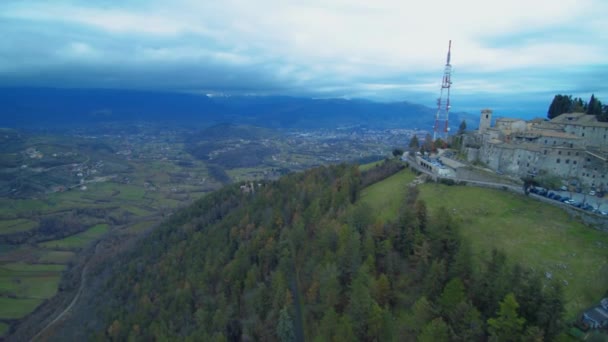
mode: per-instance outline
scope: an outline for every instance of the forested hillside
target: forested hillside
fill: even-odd
[[[560,285],[545,280],[519,265],[513,266],[500,251],[495,251],[481,269],[471,267],[471,250],[459,234],[459,228],[446,209],[431,217],[416,188],[402,189],[405,201],[395,222],[384,222],[365,204],[357,201],[363,184],[369,184],[399,169],[394,162],[386,162],[361,174],[357,166],[344,165],[318,168],[284,177],[277,181],[254,184],[254,191],[243,191],[238,184],[226,187],[176,214],[145,238],[130,252],[104,266],[111,275],[98,299],[105,305],[98,310],[106,319],[104,328],[90,333],[99,340],[111,340],[274,341],[310,340],[327,341],[381,340],[460,341],[484,340],[491,337],[501,341],[553,339],[563,328],[563,302]]]

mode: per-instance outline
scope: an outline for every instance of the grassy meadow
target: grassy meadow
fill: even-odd
[[[448,209],[460,225],[462,236],[471,242],[477,264],[486,259],[494,248],[505,251],[511,262],[517,262],[547,276],[560,280],[564,285],[568,317],[573,317],[581,310],[598,302],[605,293],[608,282],[608,234],[583,225],[560,208],[534,200],[525,196],[498,190],[427,183],[420,186],[420,198],[425,201],[431,213],[442,206]],[[385,219],[394,219],[403,200],[406,186],[415,176],[409,171],[403,171],[363,190],[361,200],[367,203]]]

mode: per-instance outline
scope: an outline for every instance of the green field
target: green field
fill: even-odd
[[[74,252],[66,251],[52,251],[45,250],[39,257],[38,262],[42,263],[59,264],[64,264],[68,262],[75,254]]]
[[[132,225],[127,228],[126,230],[130,233],[136,234],[145,231],[145,230],[154,226],[158,224],[158,222],[156,221],[143,221]]]
[[[9,330],[10,325],[0,322],[0,337],[1,337],[6,334]]]
[[[0,318],[7,319],[17,319],[21,318],[29,313],[35,309],[39,305],[43,302],[43,299],[20,299],[12,298],[0,297]]]
[[[83,247],[100,237],[108,231],[108,224],[98,224],[83,232],[70,236],[66,238],[44,242],[39,245],[45,248],[56,249],[79,249]]]
[[[520,263],[542,274],[549,273],[565,285],[566,307],[569,316],[574,316],[581,310],[598,302],[605,293],[608,282],[608,234],[585,226],[557,207],[537,201],[527,197],[503,191],[461,186],[449,186],[438,184],[422,184],[420,198],[425,200],[431,213],[443,205],[453,214],[456,221],[460,224],[462,235],[471,242],[477,262],[485,259],[493,248],[503,250],[511,261]],[[367,188],[362,193],[361,200],[367,203],[385,219],[394,219],[404,198],[405,186],[413,177],[408,171],[402,172]]]
[[[385,160],[380,160],[378,161],[377,161],[365,164],[359,165],[359,170],[361,171],[365,171],[373,168],[383,163],[384,161]]]
[[[381,218],[385,220],[390,220],[395,218],[398,210],[401,205],[407,186],[417,175],[406,169],[405,169],[392,176],[385,179],[368,187],[363,190],[360,199],[363,203],[367,203],[378,215]]]
[[[11,220],[4,220],[0,221],[0,234],[8,234],[26,231],[36,228],[39,225],[36,221],[24,219],[15,219]]]

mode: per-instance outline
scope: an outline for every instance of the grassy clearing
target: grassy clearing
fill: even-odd
[[[157,224],[159,222],[157,221],[142,221],[130,226],[125,230],[130,233],[137,234],[144,231],[149,228]]]
[[[599,301],[605,292],[608,281],[608,234],[590,228],[573,219],[564,211],[558,208],[523,196],[502,191],[469,187],[452,187],[436,184],[424,184],[421,188],[421,196],[426,202],[431,212],[443,206],[452,212],[455,218],[461,225],[463,236],[471,242],[477,260],[481,261],[495,248],[506,252],[511,261],[527,266],[542,274],[551,273],[553,277],[565,283],[565,292],[568,315],[574,315],[580,310]]]
[[[0,275],[2,275],[2,272],[7,270],[10,271],[20,272],[20,274],[26,274],[34,272],[61,272],[65,267],[64,265],[46,264],[30,264],[19,262],[14,262],[16,263],[11,263],[0,265]]]
[[[73,235],[63,239],[48,241],[40,244],[43,248],[58,249],[69,249],[67,250],[79,249],[85,246],[100,237],[108,231],[108,224],[99,224],[81,233]]]
[[[74,252],[66,251],[48,251],[44,250],[37,261],[41,263],[60,264],[65,264],[69,262],[69,261],[75,254]]]
[[[381,160],[377,161],[365,164],[359,165],[359,170],[361,171],[365,171],[373,168],[377,166],[378,165],[382,164],[384,160]]]
[[[395,218],[405,193],[407,185],[417,176],[406,168],[396,174],[366,188],[362,191],[360,200],[363,202],[368,204],[379,217],[385,220],[390,220]]]
[[[15,219],[11,220],[6,220],[0,221],[0,234],[8,234],[26,231],[36,228],[39,225],[36,221],[24,219]]]
[[[605,293],[608,282],[608,234],[585,226],[557,207],[519,195],[497,190],[458,186],[448,186],[437,184],[422,184],[420,198],[425,200],[431,213],[442,206],[446,207],[460,224],[462,236],[471,242],[477,263],[485,260],[493,248],[503,250],[512,262],[517,262],[543,274],[550,272],[553,278],[560,280],[565,284],[566,309],[570,318],[581,310],[598,302]],[[400,173],[363,190],[361,200],[367,203],[385,219],[395,219],[399,208],[404,198],[404,187],[413,177]]]
[[[5,319],[18,319],[23,317],[35,309],[39,305],[43,302],[43,299],[39,299],[25,298],[24,299],[12,298],[0,297],[0,318]]]

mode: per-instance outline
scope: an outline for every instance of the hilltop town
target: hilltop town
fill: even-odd
[[[558,177],[564,187],[574,187],[578,191],[606,192],[607,188],[608,158],[608,122],[599,122],[596,116],[583,113],[564,113],[550,120],[542,119],[525,120],[510,118],[497,118],[492,126],[492,109],[483,109],[480,116],[479,130],[466,133],[463,137],[462,150],[469,162],[479,162],[498,173],[524,178]]]

